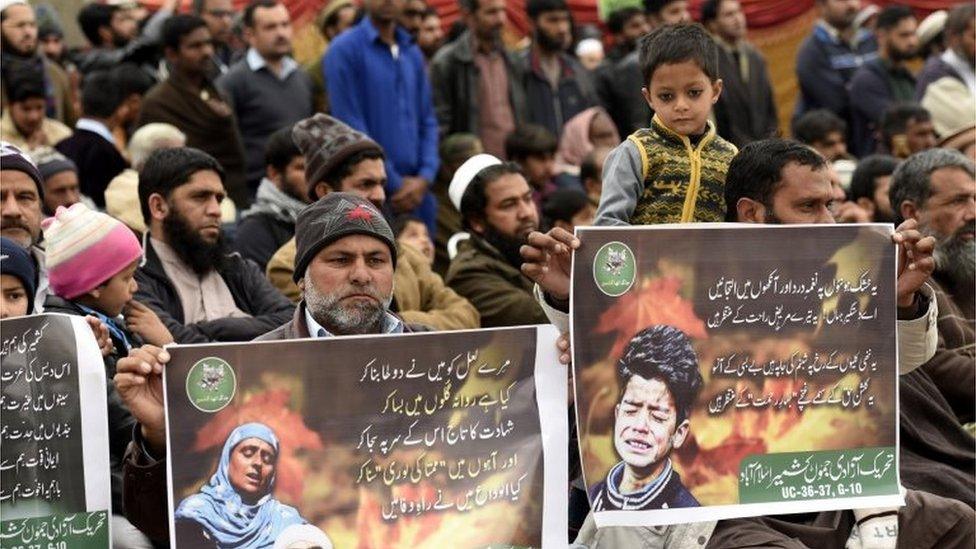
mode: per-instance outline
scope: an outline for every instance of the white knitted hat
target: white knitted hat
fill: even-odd
[[[474,177],[484,169],[491,166],[502,164],[502,161],[493,155],[483,153],[474,156],[463,163],[456,171],[449,186],[448,192],[451,202],[460,213],[462,198],[464,194]]]

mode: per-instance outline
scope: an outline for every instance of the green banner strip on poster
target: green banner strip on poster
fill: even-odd
[[[739,476],[739,503],[761,503],[888,495],[897,493],[895,447],[877,447],[859,449],[782,453],[748,456],[741,462]]]
[[[96,511],[89,513],[80,513],[53,515],[38,517],[0,521],[0,549],[102,549],[109,546],[109,523],[107,511]]]

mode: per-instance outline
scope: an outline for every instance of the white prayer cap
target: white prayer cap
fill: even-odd
[[[4,11],[9,7],[13,5],[28,5],[28,2],[25,0],[0,0],[0,12]]]
[[[945,29],[948,14],[946,10],[938,10],[928,15],[918,26],[916,30],[916,34],[919,44],[919,48],[923,48],[940,33]]]
[[[594,38],[588,38],[580,41],[577,45],[575,52],[577,56],[582,56],[590,54],[596,54],[603,55],[604,51],[603,44],[598,40]]]
[[[491,166],[502,164],[502,161],[493,155],[483,153],[474,156],[463,163],[456,171],[449,186],[449,198],[456,209],[460,212],[462,197],[473,179],[484,169]]]
[[[311,548],[322,549],[334,549],[334,546],[330,539],[322,530],[311,524],[295,524],[284,529],[275,541],[273,549],[307,549]]]

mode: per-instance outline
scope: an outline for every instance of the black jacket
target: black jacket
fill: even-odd
[[[244,318],[226,318],[185,325],[181,301],[176,289],[165,273],[161,261],[150,243],[146,248],[147,263],[137,270],[135,277],[139,287],[135,298],[154,310],[169,330],[177,343],[197,343],[217,341],[248,341],[287,322],[294,311],[294,306],[288,299],[272,286],[255,263],[244,258],[236,252],[227,255],[223,266],[218,272],[227,285],[238,308],[252,317]]]
[[[294,236],[295,224],[281,219],[269,213],[256,213],[242,219],[238,224],[235,237],[235,247],[244,257],[257,263],[263,273],[266,269],[267,263],[278,250],[282,246]]]
[[[650,127],[653,113],[640,91],[644,84],[637,51],[633,51],[614,64],[603,63],[595,70],[596,86],[600,101],[605,109],[609,112],[617,127],[619,134],[626,137],[640,129]]]
[[[744,44],[744,51],[748,59],[749,75],[748,82],[743,81],[739,67],[732,53],[719,46],[719,74],[723,81],[723,90],[714,109],[718,134],[740,148],[751,142],[776,136],[778,131],[778,121],[774,94],[765,60],[759,52],[750,45]]]
[[[45,298],[44,313],[60,313],[77,316],[87,316],[88,314],[76,303],[51,294]],[[109,331],[114,347],[114,351],[104,358],[106,369],[106,375],[110,379],[115,375],[117,361],[128,354],[124,341]],[[122,325],[120,327],[132,348],[140,347],[144,343],[142,339]]]
[[[456,40],[440,49],[430,63],[430,75],[434,106],[438,120],[441,137],[460,132],[479,134],[479,120],[478,91],[480,72],[473,59],[471,32],[467,31]],[[516,125],[526,120],[527,113],[526,96],[522,84],[517,59],[511,54],[503,50],[502,55],[506,65],[508,76],[508,97]]]
[[[59,142],[55,147],[59,152],[73,161],[78,169],[78,176],[81,192],[92,199],[100,209],[105,207],[104,191],[113,178],[130,166],[114,145],[98,134],[84,129],[75,129],[73,135]]]
[[[531,47],[519,56],[519,66],[528,106],[528,122],[546,127],[558,138],[565,123],[581,111],[598,104],[598,98],[589,74],[576,59],[566,54],[561,54],[562,72],[556,90],[552,87],[542,72],[538,59]]]
[[[116,389],[114,381],[115,365],[118,358],[127,354],[122,343],[112,337],[117,351],[105,358],[109,446],[112,506],[113,514],[123,515],[124,511],[123,498],[123,466],[126,449],[133,437],[133,429],[137,422],[123,402]],[[86,316],[85,312],[74,303],[53,295],[48,295],[45,301],[45,313],[60,313],[75,316]]]

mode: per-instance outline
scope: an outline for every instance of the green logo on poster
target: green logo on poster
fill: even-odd
[[[593,267],[594,280],[601,291],[607,295],[613,297],[621,296],[630,289],[636,279],[636,263],[632,252],[626,244],[614,241],[603,245],[596,254]]]
[[[204,412],[213,413],[222,409],[228,405],[236,393],[237,383],[235,374],[231,366],[221,358],[209,357],[199,360],[190,370],[186,379],[186,389],[188,397],[193,406]]]

